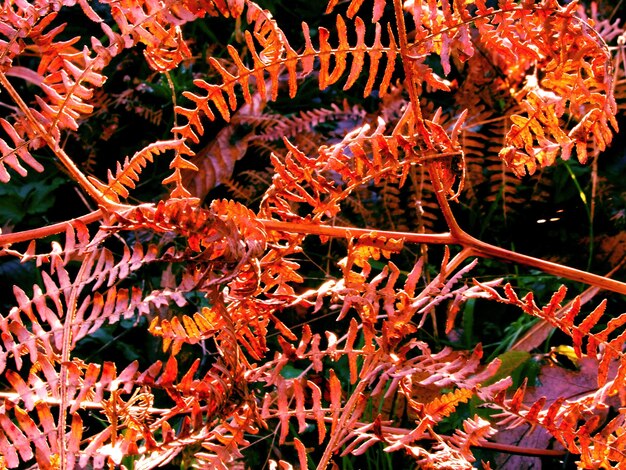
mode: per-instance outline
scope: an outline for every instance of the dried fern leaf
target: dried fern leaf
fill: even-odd
[[[356,70],[361,70],[364,50],[371,56],[369,73],[370,79],[365,89],[365,96],[370,95],[373,85],[373,81],[378,75],[379,60],[382,55],[386,55],[387,61],[379,91],[383,96],[389,87],[397,53],[397,47],[390,30],[390,45],[386,48],[380,44],[381,30],[377,23],[375,37],[373,46],[367,47],[361,42],[354,46],[350,45],[347,38],[347,27],[343,19],[339,16],[336,22],[340,45],[333,47],[328,43],[329,31],[323,28],[319,30],[319,51],[313,47],[308,26],[303,23],[303,29],[306,45],[304,52],[298,54],[290,46],[282,31],[272,22],[271,34],[263,44],[265,51],[259,52],[251,34],[246,31],[246,40],[253,62],[252,68],[246,66],[236,50],[229,46],[229,52],[237,68],[236,74],[230,74],[217,60],[212,60],[210,64],[221,74],[223,84],[215,85],[200,79],[194,81],[195,85],[208,93],[204,96],[189,92],[183,94],[194,103],[194,108],[177,107],[176,112],[186,118],[187,123],[173,130],[197,143],[204,130],[201,120],[203,115],[214,121],[216,115],[212,107],[227,121],[231,119],[231,111],[235,111],[238,102],[234,87],[240,84],[246,104],[252,105],[251,95],[248,89],[253,77],[260,96],[266,96],[266,72],[269,76],[272,100],[276,99],[279,86],[279,75],[283,64],[289,75],[289,96],[294,96],[297,90],[296,77],[304,77],[312,72],[315,57],[320,59],[319,81],[321,90],[331,85],[340,79],[346,67],[348,54],[353,54],[353,64],[346,88],[352,86],[356,77]],[[357,16],[355,23],[358,41],[364,41],[364,23]],[[332,55],[336,64],[334,70],[330,72],[330,59]],[[302,66],[301,74],[296,70],[299,62]],[[270,47],[274,54],[266,54]]]
[[[180,140],[166,140],[150,144],[134,154],[132,158],[126,158],[122,166],[118,161],[115,176],[109,169],[107,185],[94,178],[89,176],[90,181],[102,192],[105,197],[114,197],[117,202],[119,202],[119,197],[127,198],[129,193],[127,188],[134,189],[136,181],[139,181],[140,175],[148,163],[153,161],[154,156],[169,150],[179,150],[184,147],[184,143]]]

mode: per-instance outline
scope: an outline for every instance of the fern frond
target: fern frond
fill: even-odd
[[[102,327],[104,323],[114,324],[123,319],[131,319],[135,314],[144,315],[150,312],[151,308],[171,304],[172,302],[180,306],[185,305],[186,301],[180,292],[164,289],[151,292],[147,294],[143,294],[140,288],[135,286],[131,289],[110,287],[104,295],[97,292],[83,300],[76,314],[77,323],[73,330],[74,340],[77,341],[92,334]]]
[[[183,140],[178,141],[175,156],[169,165],[170,169],[174,169],[174,172],[170,175],[162,180],[162,185],[174,183],[175,187],[170,193],[171,198],[181,199],[190,198],[191,194],[185,186],[182,172],[186,170],[197,172],[198,168],[189,158],[185,158],[181,155],[192,156],[194,155],[193,151],[187,146]]]
[[[424,405],[423,410],[424,415],[430,418],[435,422],[439,422],[442,418],[446,417],[455,412],[457,406],[461,403],[465,403],[474,396],[474,392],[468,389],[461,388],[441,396]]]
[[[303,29],[306,46],[301,54],[295,52],[280,29],[274,26],[271,42],[265,44],[264,52],[259,53],[251,34],[246,31],[246,41],[253,59],[252,69],[246,66],[236,50],[230,45],[228,51],[237,68],[235,76],[226,70],[217,60],[212,59],[211,64],[222,76],[222,84],[214,85],[200,79],[194,81],[195,85],[208,93],[204,96],[189,92],[183,94],[194,103],[195,107],[190,109],[177,107],[176,112],[186,118],[187,123],[173,130],[197,143],[204,130],[201,120],[203,115],[214,121],[215,114],[211,107],[216,109],[223,119],[229,120],[238,103],[234,87],[240,84],[246,104],[251,104],[251,96],[249,87],[253,78],[261,95],[265,97],[265,72],[269,75],[272,101],[276,99],[279,86],[279,75],[283,67],[287,69],[289,76],[289,93],[292,98],[297,91],[297,77],[305,77],[313,71],[314,59],[318,57],[320,61],[319,80],[321,90],[340,80],[346,67],[348,54],[352,54],[352,64],[350,74],[344,88],[347,89],[353,86],[363,66],[365,51],[370,55],[369,79],[364,91],[364,97],[371,93],[378,71],[380,59],[384,54],[387,60],[382,81],[379,87],[379,94],[384,95],[389,87],[398,51],[392,32],[389,30],[390,44],[387,48],[381,45],[381,28],[377,22],[374,44],[368,47],[364,45],[365,26],[362,20],[356,17],[354,26],[357,32],[357,43],[354,47],[349,44],[347,36],[347,27],[340,15],[337,19],[337,29],[339,37],[339,45],[333,48],[328,41],[330,33],[324,27],[319,30],[319,51],[313,47],[308,26],[303,23]],[[334,57],[336,64],[332,72],[330,70],[331,57]],[[302,71],[298,74],[297,67],[300,62]],[[269,46],[274,55],[266,54]]]
[[[475,414],[473,418],[468,418],[463,421],[463,430],[457,429],[452,437],[438,440],[430,452],[425,452],[417,451],[416,459],[419,465],[424,466],[430,466],[434,468],[445,468],[450,465],[454,468],[470,470],[475,467],[471,464],[476,460],[470,448],[472,446],[479,446],[485,443],[488,437],[494,435],[497,431],[491,426],[489,422],[481,418]],[[407,452],[416,452],[405,443]]]
[[[589,24],[593,25],[594,29],[601,38],[608,44],[612,42],[622,34],[623,34],[623,28],[620,24],[619,18],[613,18],[613,16],[601,11],[600,5],[596,2],[592,2],[586,9],[584,5],[578,5],[577,12],[577,16]]]
[[[275,190],[270,190],[264,204],[269,206],[273,204],[281,208],[281,212],[292,203],[310,205],[314,218],[318,219],[324,216],[331,217],[339,213],[340,203],[352,193],[358,186],[372,182],[377,185],[385,176],[393,174],[400,167],[404,168],[398,184],[402,185],[412,161],[409,157],[400,162],[399,156],[400,152],[398,138],[384,136],[385,123],[379,118],[375,128],[366,124],[345,135],[341,142],[329,147],[321,147],[317,158],[309,157],[289,141],[284,139],[289,151],[283,162],[277,155],[272,155],[271,159],[276,171],[280,176],[279,185]],[[341,175],[341,180],[336,175]],[[266,210],[262,205],[262,211]]]
[[[63,330],[62,320],[66,301],[67,287],[63,287],[63,277],[57,278],[62,281],[58,284],[44,271],[43,276],[46,288],[44,292],[37,284],[33,288],[33,297],[29,297],[22,289],[15,287],[14,291],[18,304],[0,323],[0,330],[3,334],[4,350],[0,352],[2,359],[0,363],[5,367],[7,355],[12,355],[17,370],[21,370],[23,363],[22,356],[28,354],[29,361],[34,363],[47,357],[55,361],[59,360]],[[149,305],[173,301],[184,302],[178,293],[161,292],[144,297],[138,287],[130,289],[111,287],[104,296],[98,292],[83,299],[76,314],[76,321],[72,326],[72,345],[88,335],[96,331],[106,322],[115,323],[121,318],[130,318],[138,308],[143,314],[149,309]],[[57,266],[57,271],[63,269]]]
[[[519,306],[528,314],[541,318],[558,328],[572,338],[574,349],[578,357],[582,357],[583,340],[587,342],[585,350],[587,356],[599,358],[598,387],[607,387],[609,394],[617,393],[626,383],[626,357],[623,352],[623,348],[626,343],[626,331],[618,332],[626,323],[626,313],[608,321],[605,328],[597,332],[592,332],[593,328],[597,326],[604,313],[606,306],[606,300],[603,301],[579,323],[575,325],[574,320],[580,311],[580,298],[576,298],[567,312],[563,315],[558,316],[554,313],[561,308],[561,302],[565,297],[567,290],[563,285],[554,295],[546,307],[540,308],[535,304],[532,292],[528,293],[523,299],[519,298],[511,286],[507,284],[504,291],[506,296],[503,297],[490,287],[485,289],[494,300]],[[615,377],[609,378],[609,366],[616,359],[619,365]]]
[[[59,140],[58,131],[62,129],[78,130],[78,118],[90,114],[94,108],[87,102],[93,97],[93,90],[88,86],[101,87],[106,79],[99,73],[108,62],[109,56],[90,58],[86,48],[80,56],[72,62],[67,58],[61,57],[63,67],[59,67],[59,70],[46,75],[41,85],[42,90],[46,93],[48,100],[45,101],[37,95],[37,100],[43,114],[50,122],[48,126],[57,141]]]
[[[185,450],[191,444],[196,444],[196,450],[193,457],[196,462],[205,468],[212,468],[222,470],[227,470],[237,463],[242,457],[239,449],[250,444],[248,436],[259,433],[256,424],[256,408],[247,404],[243,404],[232,411],[232,422],[220,421],[209,419],[212,430],[196,419],[200,410],[183,420],[182,425],[173,428],[165,423],[153,433],[163,437],[158,444],[152,447],[138,459],[135,468],[139,470],[147,470],[161,466],[169,462],[177,455]]]
[[[23,363],[21,357],[28,353],[31,362],[35,363],[44,355],[53,358],[58,357],[62,341],[62,326],[61,319],[64,313],[63,305],[66,300],[71,283],[68,273],[58,262],[56,268],[58,284],[46,272],[42,273],[45,291],[39,285],[34,285],[32,298],[29,298],[21,288],[14,286],[14,292],[18,303],[0,323],[5,349],[1,354],[5,357],[11,353],[15,362],[17,370],[21,369]],[[50,331],[45,331],[44,326],[50,327]],[[0,361],[6,366],[6,358]],[[50,300],[54,310],[47,304]],[[22,315],[26,318],[22,321]]]
[[[488,378],[494,375],[500,366],[500,361],[496,359],[490,362],[483,370],[479,371],[480,359],[482,356],[482,349],[479,345],[469,358],[458,358],[449,363],[441,364],[437,360],[450,355],[451,351],[447,347],[435,354],[431,354],[429,350],[423,345],[417,345],[423,354],[406,363],[412,363],[416,369],[420,369],[427,372],[429,376],[419,381],[420,385],[435,385],[441,388],[453,386],[464,389],[472,389]],[[478,390],[478,396],[487,396],[494,393],[497,388],[506,388],[511,382],[504,382],[490,390]]]
[[[341,107],[333,103],[330,108],[325,108],[302,111],[296,115],[286,118],[276,119],[275,123],[269,125],[260,133],[253,137],[253,141],[281,140],[284,138],[291,138],[297,136],[297,134],[313,129],[320,124],[332,121],[339,121],[344,122],[348,120],[353,120],[360,123],[365,116],[365,112],[362,107],[355,105],[351,107],[345,101]]]
[[[516,83],[523,76],[527,83],[513,95],[522,108],[521,112],[511,116],[512,124],[500,156],[518,176],[534,172],[537,168],[551,165],[559,154],[567,161],[575,147],[579,161],[586,162],[588,143],[592,141],[599,150],[604,149],[611,138],[611,128],[617,128],[614,116],[616,109],[613,93],[613,79],[610,54],[602,37],[576,16],[573,5],[562,7],[554,0],[546,0],[537,4],[519,4],[512,1],[500,2],[498,10],[482,2],[476,3],[476,11],[470,14],[465,3],[421,6],[411,2],[416,30],[416,41],[412,51],[415,57],[411,65],[416,76],[422,77],[430,87],[447,89],[447,85],[424,64],[424,59],[433,53],[439,54],[444,73],[448,74],[451,70],[450,58],[453,51],[461,62],[473,56],[475,51],[469,24],[473,24],[477,31],[477,40],[483,50],[509,64],[508,69],[501,71]],[[538,35],[528,35],[529,28],[541,31]],[[537,70],[550,70],[545,76],[537,74]],[[566,52],[575,50],[570,57]]]
[[[190,159],[190,163],[198,167],[198,172],[184,172],[183,177],[183,183],[193,195],[201,200],[205,198],[209,191],[231,177],[236,163],[244,156],[248,148],[249,141],[254,137],[255,133],[254,129],[248,132],[243,136],[239,136],[240,132],[236,125],[242,122],[253,121],[262,115],[265,104],[265,97],[257,92],[251,98],[251,104],[246,103],[234,114],[232,122],[218,132],[214,139]]]
[[[65,240],[63,245],[56,241],[52,241],[50,251],[42,253],[37,252],[37,244],[35,240],[31,240],[26,250],[22,252],[10,248],[12,242],[8,242],[4,247],[0,249],[0,253],[14,256],[18,258],[21,262],[25,262],[34,260],[37,267],[47,264],[57,256],[63,255],[62,265],[67,265],[69,261],[83,254],[90,240],[89,232],[87,226],[80,219],[76,219],[70,223],[61,224],[65,227]]]
[[[530,201],[546,201],[549,197],[550,182],[543,171],[536,172],[533,176],[527,177],[524,186],[520,185],[519,179],[513,170],[500,158],[499,153],[505,144],[505,137],[507,130],[505,122],[508,116],[515,112],[515,108],[511,108],[501,117],[495,117],[488,111],[479,114],[464,126],[461,137],[461,143],[467,168],[467,180],[464,187],[466,196],[470,199],[470,203],[479,206],[487,202],[500,208],[505,220],[514,215]],[[532,193],[528,189],[521,191],[522,187],[526,188],[532,185]]]
[[[94,292],[102,286],[111,287],[118,281],[126,278],[131,272],[135,271],[145,264],[157,260],[158,248],[155,244],[149,244],[146,250],[141,243],[136,242],[131,249],[128,245],[124,245],[122,249],[122,257],[118,260],[111,251],[105,248],[91,252],[85,261],[86,283],[94,283],[92,288]]]
[[[78,120],[92,113],[94,107],[88,102],[93,98],[94,90],[103,86],[107,79],[101,72],[110,61],[119,51],[118,44],[113,40],[110,47],[105,47],[97,38],[92,38],[92,50],[86,47],[81,51],[74,49],[73,44],[79,41],[78,36],[69,41],[55,41],[55,37],[63,32],[64,24],[46,33],[33,38],[36,46],[36,53],[40,54],[42,58],[38,68],[38,73],[43,79],[39,85],[46,96],[45,100],[36,95],[45,124],[55,141],[60,141],[60,131],[64,129],[76,130],[79,124]],[[113,39],[112,33],[105,28],[108,38]],[[91,50],[95,53],[92,57]]]
[[[26,462],[34,457],[30,444],[30,441],[34,443],[38,464],[44,468],[51,466],[53,452],[45,432],[42,432],[34,421],[29,416],[25,411],[15,404],[12,410],[6,409],[0,421],[0,429],[2,429],[2,438],[0,438],[0,452],[2,452],[4,463],[8,468],[16,468],[20,465],[20,460]],[[37,411],[41,410],[40,416],[42,420],[42,426],[54,426],[52,415],[49,410],[44,408],[45,405],[40,405]],[[9,419],[10,414],[14,415],[15,424]],[[5,436],[9,436],[12,442],[11,445]]]
[[[196,2],[163,2],[152,0],[148,0],[130,4],[114,1],[105,1],[111,6],[111,14],[120,30],[122,39],[128,47],[138,43],[145,44],[144,56],[150,67],[159,72],[164,72],[174,69],[183,61],[191,57],[191,52],[182,36],[181,26],[194,19],[203,17],[207,15],[214,16],[220,14],[224,16],[230,16],[231,12],[223,1],[210,1],[200,5]],[[232,9],[233,16],[242,12]]]
[[[477,415],[472,418],[468,418],[463,421],[463,430],[457,429],[450,440],[450,444],[461,452],[462,455],[471,455],[470,446],[479,446],[487,441],[486,440],[496,434],[497,430],[492,427],[489,421],[483,419]]]
[[[516,95],[524,112],[511,117],[513,124],[507,135],[507,146],[501,151],[501,156],[519,176],[527,171],[531,174],[539,167],[551,165],[559,152],[563,159],[567,160],[575,146],[580,163],[586,162],[588,142],[592,142],[602,151],[611,140],[611,127],[618,128],[614,116],[616,109],[613,93],[613,77],[610,69],[611,59],[605,44],[590,27],[572,14],[571,7],[560,8],[556,2],[548,1],[532,15],[542,33],[532,59],[538,68],[550,71],[543,77],[529,75],[523,89]],[[555,46],[564,51],[571,50],[581,51],[566,60],[555,57],[553,51]],[[577,123],[572,126],[562,125],[565,113]],[[484,31],[479,25],[479,31],[492,34],[494,29],[489,27]],[[553,10],[562,14],[553,15]]]
[[[59,373],[55,365],[44,355],[37,363],[39,367],[32,367],[26,383],[16,372],[10,371],[5,375],[17,392],[14,401],[5,400],[4,407],[5,411],[0,419],[0,448],[5,459],[4,464],[9,468],[16,468],[34,457],[41,468],[49,468],[57,457],[61,445],[57,440],[56,428],[57,424],[52,408],[62,403],[59,393]],[[86,365],[80,361],[67,363],[68,377],[68,399],[71,404],[70,412],[71,418],[70,430],[66,443],[68,450],[74,459],[86,457],[82,453],[84,429],[80,411],[87,404],[92,408],[98,408],[103,402],[105,393],[128,391],[132,388],[135,374],[138,364],[134,362],[117,375],[114,363],[106,362],[102,365],[94,364]],[[39,423],[32,419],[32,411],[36,411]],[[11,440],[13,449],[9,449],[7,437]],[[10,414],[14,414],[15,422],[9,421]],[[122,388],[118,390],[119,384],[123,384]]]
[[[584,468],[611,468],[622,463],[626,454],[624,427],[624,416],[620,414],[607,423],[602,423],[601,415],[606,405],[602,400],[603,393],[599,391],[576,399],[567,400],[563,397],[557,398],[545,409],[546,401],[545,397],[525,405],[524,398],[527,392],[525,383],[509,400],[502,394],[496,396],[495,406],[502,409],[502,413],[493,416],[500,419],[498,425],[511,427],[527,423],[533,426],[541,426],[553,436],[570,452],[580,456],[579,464]]]
[[[34,458],[40,468],[50,468],[54,466],[57,458],[59,449],[58,444],[55,440],[55,435],[51,433],[53,422],[52,414],[45,404],[41,404],[36,408],[40,422],[38,425],[20,406],[5,403],[3,412],[0,416],[0,451],[3,457],[3,464],[8,468],[19,468],[26,464]],[[73,414],[68,435],[68,449],[72,454],[78,451],[82,437],[83,425],[81,417],[77,414]]]
[[[307,420],[316,422],[318,427],[318,442],[322,445],[327,433],[325,418],[330,411],[328,407],[323,406],[321,389],[315,383],[304,378],[286,379],[280,376],[276,376],[275,386],[276,394],[266,394],[263,401],[261,416],[265,419],[279,419],[280,429],[279,441],[284,442],[288,435],[290,427],[290,420],[295,418],[301,431],[307,428]],[[331,377],[328,387],[332,386],[331,394],[337,393],[338,382],[334,383],[335,379]],[[329,398],[331,402],[335,402],[332,394]],[[294,407],[289,402],[293,402]],[[306,409],[308,404],[310,408]]]
[[[92,99],[94,89],[103,86],[105,78],[100,72],[119,51],[119,44],[113,41],[110,47],[103,46],[98,39],[92,38],[91,50],[87,45],[81,53],[72,46],[79,38],[61,42],[55,38],[64,30],[64,24],[45,32],[58,14],[50,4],[37,6],[24,4],[19,7],[9,6],[2,11],[4,28],[1,34],[15,33],[8,43],[3,40],[0,44],[0,54],[6,61],[0,74],[2,84],[20,110],[11,121],[3,120],[2,126],[16,147],[12,148],[0,138],[0,148],[2,155],[0,162],[0,181],[6,182],[9,178],[5,164],[24,176],[27,170],[19,164],[18,157],[35,170],[42,171],[42,167],[28,151],[48,145],[74,175],[80,173],[59,148],[62,129],[77,130],[81,118],[91,113],[93,108],[88,102]],[[12,75],[27,79],[39,87],[43,93],[35,95],[36,107],[28,106],[5,76]],[[24,72],[11,67],[11,62],[24,52],[26,45],[22,38],[27,37],[33,42],[29,49],[42,58],[37,72]],[[97,16],[85,2],[80,2],[86,14]],[[103,24],[103,29],[110,39],[114,33]]]
[[[209,308],[203,308],[201,312],[196,312],[192,318],[186,315],[181,316],[182,321],[175,317],[170,320],[166,319],[159,321],[159,317],[155,317],[148,329],[153,336],[158,336],[163,338],[163,351],[166,352],[172,346],[172,355],[177,355],[183,343],[195,344],[213,336],[219,332],[224,328],[224,320],[217,314]]]
[[[94,178],[89,176],[90,181],[107,197],[114,197],[117,202],[119,202],[119,197],[125,198],[129,196],[128,188],[134,189],[141,173],[146,166],[148,162],[152,162],[154,156],[169,150],[179,150],[184,147],[184,143],[180,140],[165,140],[150,144],[134,154],[132,158],[126,158],[122,166],[118,161],[115,176],[109,169],[107,185]]]
[[[185,199],[169,199],[158,204],[156,208],[149,206],[138,206],[117,215],[120,224],[106,228],[107,233],[119,230],[151,230],[157,233],[168,233],[175,234],[183,238],[186,247],[180,250],[174,246],[170,247],[165,256],[167,260],[178,260],[193,259],[196,268],[191,271],[198,282],[202,276],[207,276],[215,269],[235,270],[230,274],[220,278],[224,282],[235,277],[238,269],[262,254],[265,248],[266,236],[262,225],[251,211],[244,206],[231,201],[214,201],[210,211],[197,206],[196,201]]]

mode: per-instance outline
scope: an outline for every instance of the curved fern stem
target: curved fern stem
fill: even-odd
[[[626,283],[556,263],[525,255],[501,248],[481,241],[463,232],[463,236],[458,238],[458,243],[464,246],[470,246],[475,250],[475,254],[482,257],[491,258],[495,258],[514,263],[536,268],[546,273],[559,277],[583,283],[592,286],[626,295]]]
[[[477,239],[463,231],[456,221],[449,204],[437,169],[431,165],[429,169],[433,185],[437,199],[455,244],[459,244],[466,248],[472,248],[477,256],[500,259],[506,261],[536,268],[546,273],[586,284],[626,295],[626,283],[611,279],[556,263],[525,255],[508,250],[489,244]]]
[[[626,295],[626,283],[556,263],[525,255],[501,248],[481,241],[468,234],[459,228],[457,233],[424,234],[418,233],[387,231],[375,231],[348,227],[306,224],[259,219],[266,229],[296,233],[346,238],[364,235],[374,235],[390,239],[402,239],[410,243],[447,244],[460,245],[471,250],[472,255],[488,258],[494,258],[536,268],[548,274],[583,283],[592,286]]]
[[[85,224],[89,224],[101,219],[103,216],[103,211],[99,209],[82,216],[69,220],[38,228],[0,235],[0,247],[6,247],[12,244],[43,238],[52,235],[65,231],[68,225],[75,226],[76,222],[81,222]]]

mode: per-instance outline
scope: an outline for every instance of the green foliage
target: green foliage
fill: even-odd
[[[30,228],[38,226],[46,219],[42,218],[57,204],[56,193],[59,187],[67,182],[64,178],[42,174],[27,181],[17,179],[11,184],[0,186],[0,197],[3,201],[0,205],[0,226],[19,226],[23,228]]]

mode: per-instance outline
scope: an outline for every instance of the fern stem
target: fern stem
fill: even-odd
[[[544,272],[555,276],[560,277],[626,295],[626,283],[591,273],[526,255],[518,253],[485,243],[463,232],[463,237],[458,239],[458,243],[464,246],[469,246],[474,249],[476,255],[489,258],[497,258],[502,260],[536,268]]]
[[[473,255],[488,258],[494,258],[536,268],[549,274],[626,295],[626,283],[559,264],[547,261],[508,250],[480,241],[460,229],[452,217],[456,228],[454,233],[425,234],[419,233],[384,231],[378,231],[348,227],[306,224],[262,219],[258,220],[264,224],[266,229],[286,232],[346,238],[366,235],[384,237],[388,239],[402,239],[406,242],[413,243],[446,244],[460,245],[465,248],[470,248]],[[448,202],[442,194],[441,198],[445,203],[450,216],[452,216]],[[440,194],[436,191],[438,198]]]
[[[455,240],[449,233],[432,234],[375,230],[351,227],[322,225],[279,221],[267,219],[257,219],[264,225],[267,230],[333,237],[342,238],[347,238],[365,236],[375,236],[388,239],[404,239],[405,242],[416,243],[443,244],[454,244]]]
[[[419,95],[416,88],[417,81],[414,77],[410,60],[402,60],[402,63],[405,75],[405,82],[407,85],[415,123],[419,134],[423,137],[428,136],[428,132],[425,128],[420,106]],[[393,0],[395,17],[398,34],[398,38],[402,57],[408,59],[410,58],[407,34],[405,25],[403,8],[401,0]]]
[[[510,445],[492,442],[485,442],[481,444],[473,447],[492,450],[510,454],[530,456],[547,456],[558,457],[566,455],[566,453],[568,452],[554,449],[540,449]]]
[[[448,275],[456,270],[461,264],[465,260],[470,257],[475,256],[474,251],[472,247],[463,247],[461,251],[448,263],[445,265],[445,269],[441,270],[442,279],[445,279]]]
[[[618,281],[556,263],[521,254],[486,243],[473,237],[462,230],[456,221],[447,199],[436,167],[432,164],[429,169],[436,197],[455,243],[467,247],[473,248],[476,255],[489,258],[495,258],[536,268],[546,273],[594,286],[626,295],[626,283]]]
[[[137,412],[146,412],[155,415],[166,415],[172,411],[168,408],[153,408],[155,407],[146,408],[139,406],[129,406],[124,409],[130,414]],[[86,400],[80,400],[80,408],[84,409],[102,411],[103,409],[102,402],[97,402]],[[16,392],[0,392],[0,399],[9,401],[17,404],[22,398],[20,394]],[[40,401],[50,406],[58,406],[62,404],[62,400],[49,396],[44,399],[39,398]],[[72,406],[76,403],[75,399],[68,401],[68,405]]]
[[[453,237],[462,237],[465,233],[458,224],[452,212],[446,196],[446,192],[441,181],[438,169],[433,163],[428,166],[428,171],[430,176],[434,191],[436,197],[442,212],[445,221]]]
[[[52,235],[65,231],[69,225],[73,227],[77,221],[87,224],[94,222],[102,218],[104,213],[99,209],[88,214],[66,221],[38,228],[0,235],[0,247],[5,247],[12,244],[43,238]]]
[[[60,364],[60,371],[59,375],[60,385],[59,397],[60,396],[57,436],[60,460],[59,465],[60,470],[64,470],[68,468],[67,443],[65,431],[67,420],[67,410],[71,404],[68,395],[68,386],[69,372],[67,366],[70,360],[72,344],[72,327],[77,309],[78,297],[84,285],[83,277],[91,263],[83,262],[72,286],[67,305],[63,327],[63,340]]]

